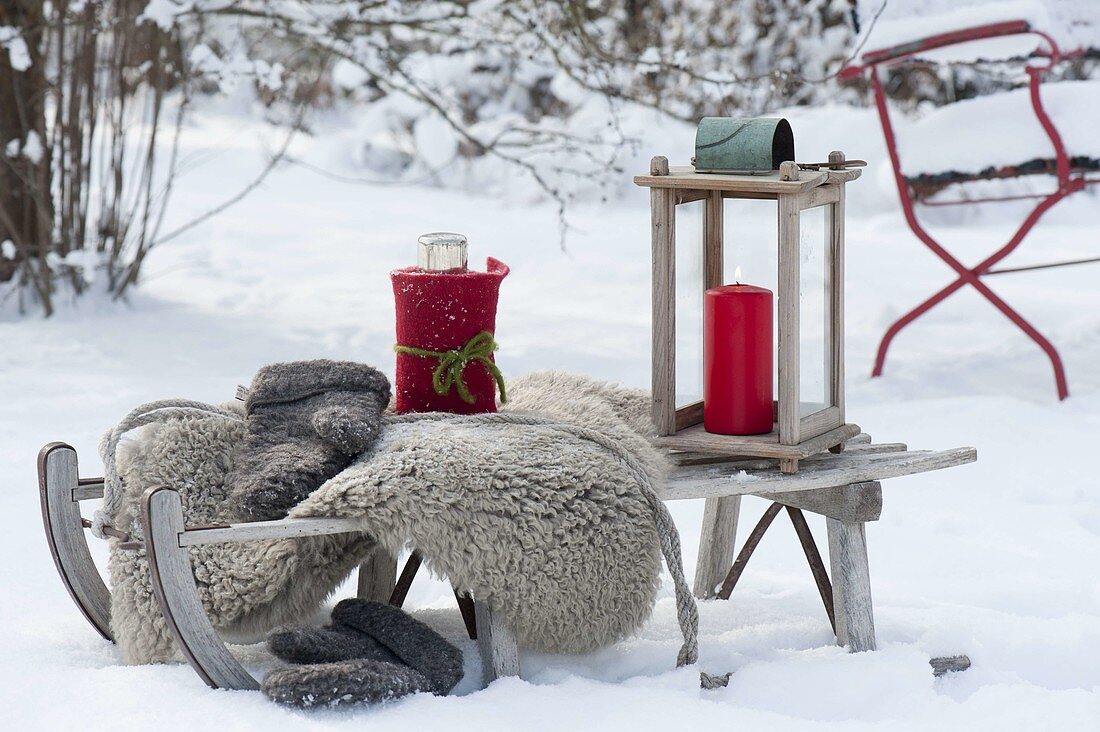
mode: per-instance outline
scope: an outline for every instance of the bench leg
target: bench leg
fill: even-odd
[[[847,647],[852,652],[875,650],[876,645],[865,531],[865,524],[861,522],[850,522],[827,518],[827,525],[837,639],[839,644]]]
[[[501,616],[495,613],[486,605],[474,600],[478,646],[482,659],[484,684],[488,685],[498,678],[520,675],[520,665],[516,638]]]
[[[700,537],[700,542],[693,590],[696,597],[700,599],[710,599],[715,597],[717,587],[726,576],[733,561],[737,526],[741,501],[741,495],[706,499]]]
[[[360,566],[358,572],[357,597],[361,599],[385,603],[389,602],[396,583],[397,560],[388,554],[384,548],[377,546],[372,553]]]

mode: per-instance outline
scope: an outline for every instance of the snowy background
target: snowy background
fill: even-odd
[[[633,106],[622,110],[622,124],[640,141],[609,201],[574,205],[563,251],[556,207],[521,182],[504,190],[347,182],[364,176],[362,120],[333,113],[292,143],[292,158],[242,203],[149,255],[142,284],[123,305],[91,296],[64,303],[48,321],[0,310],[0,475],[10,506],[0,540],[0,627],[0,716],[8,729],[117,728],[272,730],[284,727],[362,729],[676,729],[723,725],[733,729],[1097,729],[1100,725],[1100,485],[1091,459],[1100,433],[1100,301],[1096,265],[1001,276],[988,283],[1055,343],[1065,361],[1072,397],[1059,403],[1046,357],[977,294],[964,289],[901,334],[893,346],[883,379],[868,378],[879,337],[895,318],[953,277],[911,234],[900,214],[874,110],[842,105],[782,110],[793,124],[801,160],[822,159],[832,148],[871,162],[861,179],[849,186],[847,237],[848,416],[879,441],[901,441],[915,448],[977,447],[976,465],[885,482],[883,520],[867,526],[879,652],[850,655],[836,646],[794,533],[780,519],[766,537],[731,600],[701,603],[701,669],[735,672],[727,689],[700,691],[696,670],[673,670],[678,634],[668,583],[651,622],[637,637],[585,657],[522,654],[523,675],[477,691],[480,667],[445,584],[420,576],[405,605],[460,643],[467,654],[467,677],[451,698],[422,695],[377,708],[303,713],[284,710],[254,692],[209,691],[187,666],[126,667],[79,615],[59,581],[41,535],[33,458],[45,442],[64,439],[79,450],[84,475],[102,474],[95,448],[99,436],[135,404],[172,395],[219,402],[271,361],[320,357],[362,360],[392,371],[393,307],[387,272],[413,260],[416,235],[439,228],[468,234],[473,263],[495,255],[513,268],[502,289],[497,336],[505,376],[558,367],[634,386],[649,386],[649,196],[629,181],[657,153],[683,164],[692,154],[694,127]],[[184,167],[167,225],[189,221],[249,181],[286,133],[256,121],[236,98],[205,104],[183,133]],[[1096,256],[1100,240],[1100,198],[1085,192],[1054,208],[1005,266]],[[1028,209],[1024,203],[936,211],[925,221],[964,262],[978,261],[1009,238]],[[943,151],[969,155],[1035,134],[1023,108],[940,138]],[[743,202],[727,209],[728,266],[771,244],[774,212]],[[689,577],[694,570],[702,502],[673,503]],[[1100,120],[1094,84],[1060,108],[1066,119]],[[929,656],[969,654],[973,668],[934,680]],[[902,139],[918,142],[931,114],[901,121]],[[751,497],[743,504],[741,538],[768,504]],[[239,649],[249,664],[265,665],[261,650]],[[824,523],[809,517],[820,544]],[[352,581],[334,599],[354,594]]]

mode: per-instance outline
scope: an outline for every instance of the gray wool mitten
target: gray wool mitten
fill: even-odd
[[[425,691],[440,695],[448,694],[463,677],[463,657],[460,650],[426,625],[394,606],[357,599],[348,599],[340,602],[333,611],[331,624],[320,629],[304,626],[279,629],[268,636],[267,644],[272,653],[285,660],[304,665],[268,672],[261,687],[267,696],[278,703],[298,707],[331,706],[354,703],[375,703]]]
[[[405,665],[365,659],[298,666],[274,670],[266,675],[261,686],[263,693],[277,703],[301,708],[332,707],[347,704],[384,702],[419,692],[434,691],[430,682],[423,674]]]
[[[359,631],[372,637],[386,647],[404,663],[420,672],[431,681],[433,691],[444,696],[463,678],[463,657],[461,651],[425,624],[417,620],[399,608],[383,603],[366,601],[359,599],[344,599],[332,611],[332,621]]]
[[[355,629],[338,623],[333,623],[325,627],[297,626],[278,629],[270,633],[267,638],[267,646],[271,653],[281,659],[296,664],[317,664],[359,659],[366,659],[401,664],[400,658],[374,638]]]
[[[290,509],[326,481],[348,466],[356,456],[371,447],[381,433],[381,414],[390,398],[390,385],[385,376],[371,366],[345,361],[317,360],[271,364],[256,374],[245,400],[248,433],[245,444],[236,452],[234,466],[226,482],[230,486],[232,518],[247,520],[270,520],[284,517]]]

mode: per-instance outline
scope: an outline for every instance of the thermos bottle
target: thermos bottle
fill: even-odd
[[[438,232],[421,235],[418,240],[418,266],[391,271],[396,310],[396,364],[395,385],[396,409],[398,413],[435,411],[468,414],[497,411],[496,392],[500,388],[502,401],[506,398],[503,380],[495,363],[495,322],[500,284],[510,269],[495,258],[488,258],[485,273],[467,269],[467,238],[461,234]]]

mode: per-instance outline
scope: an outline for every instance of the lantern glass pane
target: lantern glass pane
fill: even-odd
[[[676,357],[676,406],[678,408],[703,400],[703,217],[705,206],[703,200],[677,205],[676,210],[676,333],[675,341]]]
[[[736,282],[736,271],[741,270],[740,283],[767,288],[778,295],[778,226],[776,212],[776,202],[772,200],[726,199],[724,203],[724,252],[723,267],[725,284]],[[773,311],[773,363],[778,365],[778,315]],[[773,373],[773,394],[778,395],[777,368]]]
[[[829,407],[832,401],[829,391],[831,382],[830,335],[830,311],[831,301],[828,291],[828,264],[830,260],[830,244],[826,227],[826,205],[802,211],[800,218],[799,358],[800,388],[800,416],[804,417]]]

